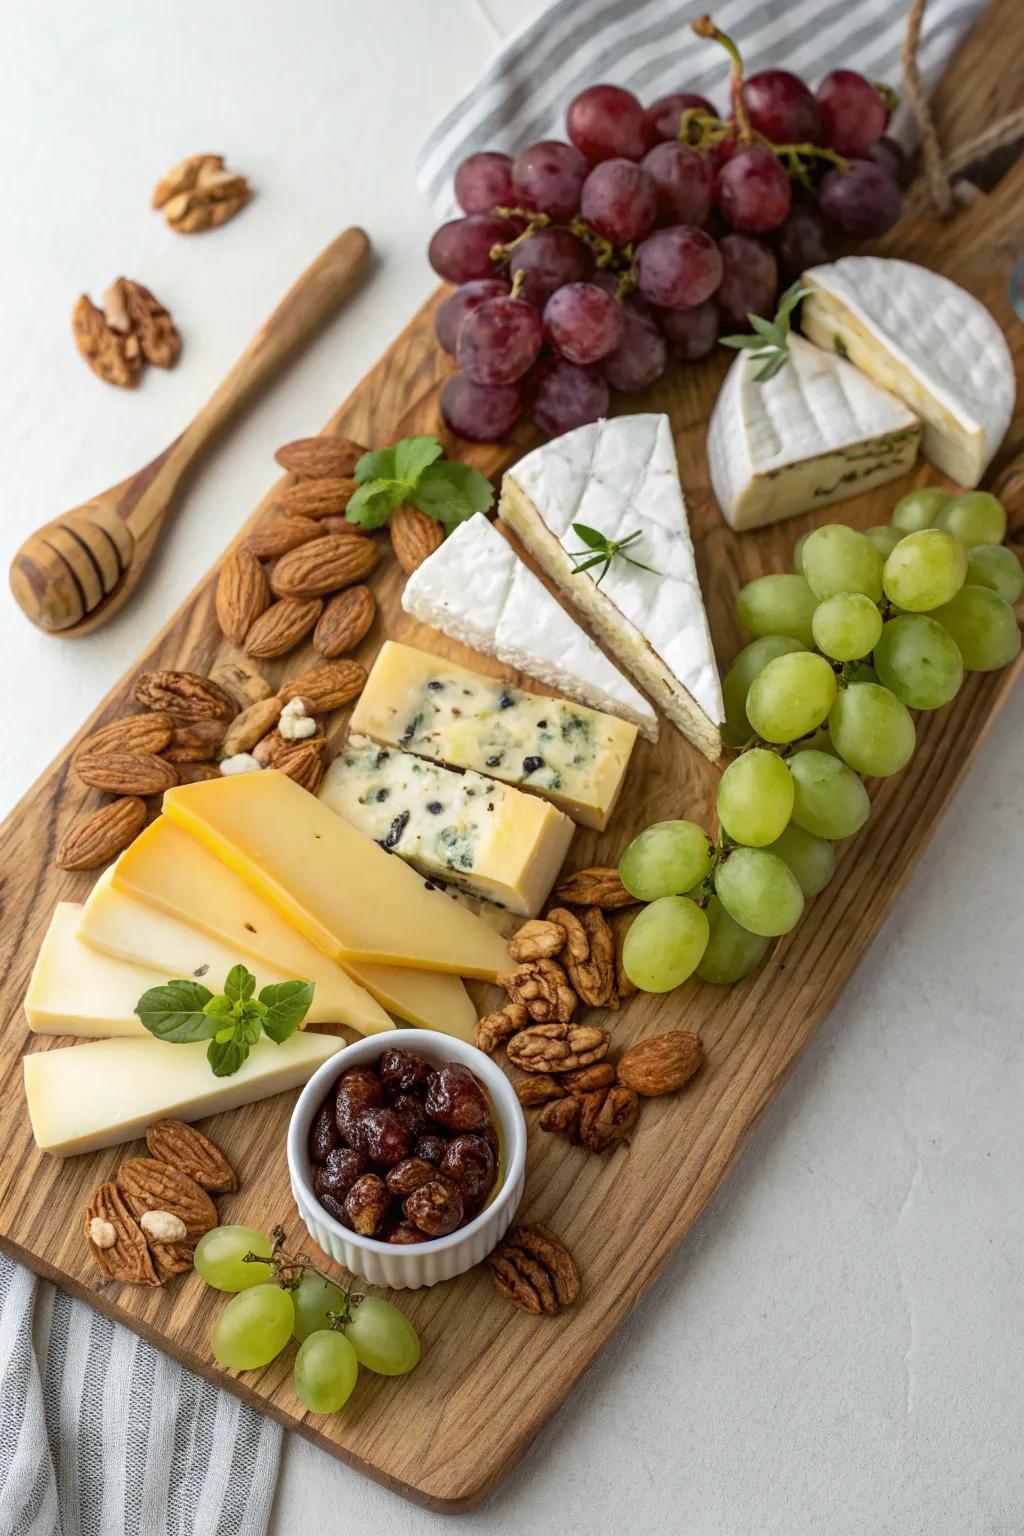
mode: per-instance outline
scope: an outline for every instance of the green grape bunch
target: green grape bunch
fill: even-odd
[[[1024,569],[1005,543],[1006,513],[996,496],[976,490],[959,495],[928,487],[904,496],[893,509],[890,523],[860,532],[844,524],[828,524],[800,536],[794,551],[794,572],[765,575],[744,585],[737,597],[738,619],[751,637],[723,679],[723,743],[737,753],[722,773],[717,794],[718,837],[690,820],[660,821],[639,834],[621,856],[620,876],[628,892],[645,904],[627,934],[622,957],[626,973],[641,991],[667,992],[692,976],[721,986],[738,982],[760,964],[772,941],[795,928],[807,902],[824,890],[835,872],[835,843],[858,832],[871,814],[865,779],[896,775],[911,761],[917,743],[913,712],[936,710],[953,701],[968,672],[1002,669],[1019,654],[1022,638],[1012,606],[1024,591]]]

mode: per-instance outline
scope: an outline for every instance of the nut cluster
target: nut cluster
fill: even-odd
[[[158,182],[152,194],[151,207],[162,210],[169,226],[178,232],[187,234],[221,226],[236,215],[252,197],[252,191],[245,176],[226,170],[223,156],[214,154],[197,154],[188,157],[171,168]]]
[[[181,338],[168,311],[145,285],[121,276],[105,292],[102,310],[84,293],[79,296],[72,313],[72,333],[78,350],[93,372],[106,382],[124,388],[135,388],[145,362],[161,368],[172,368],[181,352]]]
[[[84,1234],[100,1270],[120,1283],[155,1286],[191,1269],[197,1239],[217,1224],[217,1213],[211,1195],[238,1189],[238,1177],[221,1150],[198,1130],[180,1121],[168,1119],[153,1124],[145,1135],[150,1156],[126,1158],[113,1181],[106,1182],[92,1193],[84,1214]]]

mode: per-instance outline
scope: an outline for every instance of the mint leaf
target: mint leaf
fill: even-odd
[[[572,523],[573,532],[587,545],[596,550],[604,550],[610,541],[599,531],[581,523]]]
[[[234,1037],[230,1041],[222,1043],[219,1039],[211,1040],[207,1053],[207,1058],[215,1076],[222,1077],[233,1075],[242,1065],[249,1055],[249,1044]]]
[[[267,1010],[263,1003],[253,1000],[242,1004],[241,1012],[235,1027],[236,1038],[248,1045],[253,1045],[258,1041],[261,1035]]]
[[[426,468],[443,455],[443,447],[435,436],[418,436],[401,440],[394,448],[395,470],[393,477],[403,482],[409,489],[414,488]]]
[[[225,994],[210,997],[204,1008],[204,1013],[215,1022],[219,1020],[228,1020],[233,1022],[236,1015],[236,1006]]]
[[[385,479],[377,479],[362,483],[349,502],[346,511],[346,520],[367,528],[376,528],[384,525],[393,510],[406,499],[406,488],[401,482]]]
[[[314,985],[305,981],[291,980],[269,985],[260,990],[259,1001],[267,1008],[262,1021],[264,1032],[273,1040],[279,1044],[293,1034],[307,1014],[313,999]]]
[[[255,991],[256,981],[255,976],[242,964],[237,964],[230,969],[224,985],[224,994],[231,1002],[244,1001],[252,997]]]
[[[357,463],[354,475],[359,486],[375,480],[393,481],[399,478],[396,469],[396,451],[394,447],[365,452]]]
[[[215,1031],[216,1025],[207,1018],[204,1009],[213,996],[207,987],[193,980],[173,980],[165,985],[147,990],[138,1001],[135,1011],[144,1027],[157,1038],[173,1043],[191,1042],[209,1038]]]
[[[450,530],[479,512],[486,512],[493,505],[495,491],[487,478],[467,465],[448,461],[432,463],[423,472],[417,485],[405,498],[417,508],[440,522]]]

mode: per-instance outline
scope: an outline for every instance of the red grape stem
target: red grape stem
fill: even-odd
[[[677,138],[684,144],[695,149],[699,152],[705,153],[733,133],[733,124],[697,108],[690,108],[682,111]]]
[[[731,87],[732,103],[736,118],[737,142],[744,147],[752,141],[752,130],[743,96],[744,66],[738,46],[730,36],[716,27],[709,14],[702,14],[691,24],[693,32],[699,37],[714,41],[724,48],[730,58],[732,66],[732,82]]]
[[[517,299],[521,298],[527,275],[525,269],[520,268],[514,275],[509,296],[513,299]]]
[[[896,111],[901,101],[899,93],[887,83],[882,81],[871,82],[878,93],[886,109],[890,114]]]
[[[833,149],[808,143],[775,145],[760,135],[756,135],[759,141],[764,143],[782,161],[788,176],[802,185],[810,192],[815,192],[814,184],[809,175],[807,167],[802,163],[804,159],[819,159],[827,161],[839,170],[846,171],[850,169],[850,162]]]

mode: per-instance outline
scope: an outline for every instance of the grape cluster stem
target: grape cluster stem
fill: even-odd
[[[280,1287],[287,1290],[297,1289],[306,1273],[310,1273],[343,1291],[345,1304],[343,1311],[328,1313],[332,1327],[340,1329],[352,1319],[353,1310],[365,1299],[362,1294],[345,1290],[337,1281],[315,1267],[307,1253],[300,1252],[292,1256],[285,1251],[286,1232],[282,1225],[277,1224],[272,1231],[272,1249],[269,1257],[251,1251],[243,1256],[242,1262],[268,1265],[272,1269],[273,1278]]]

